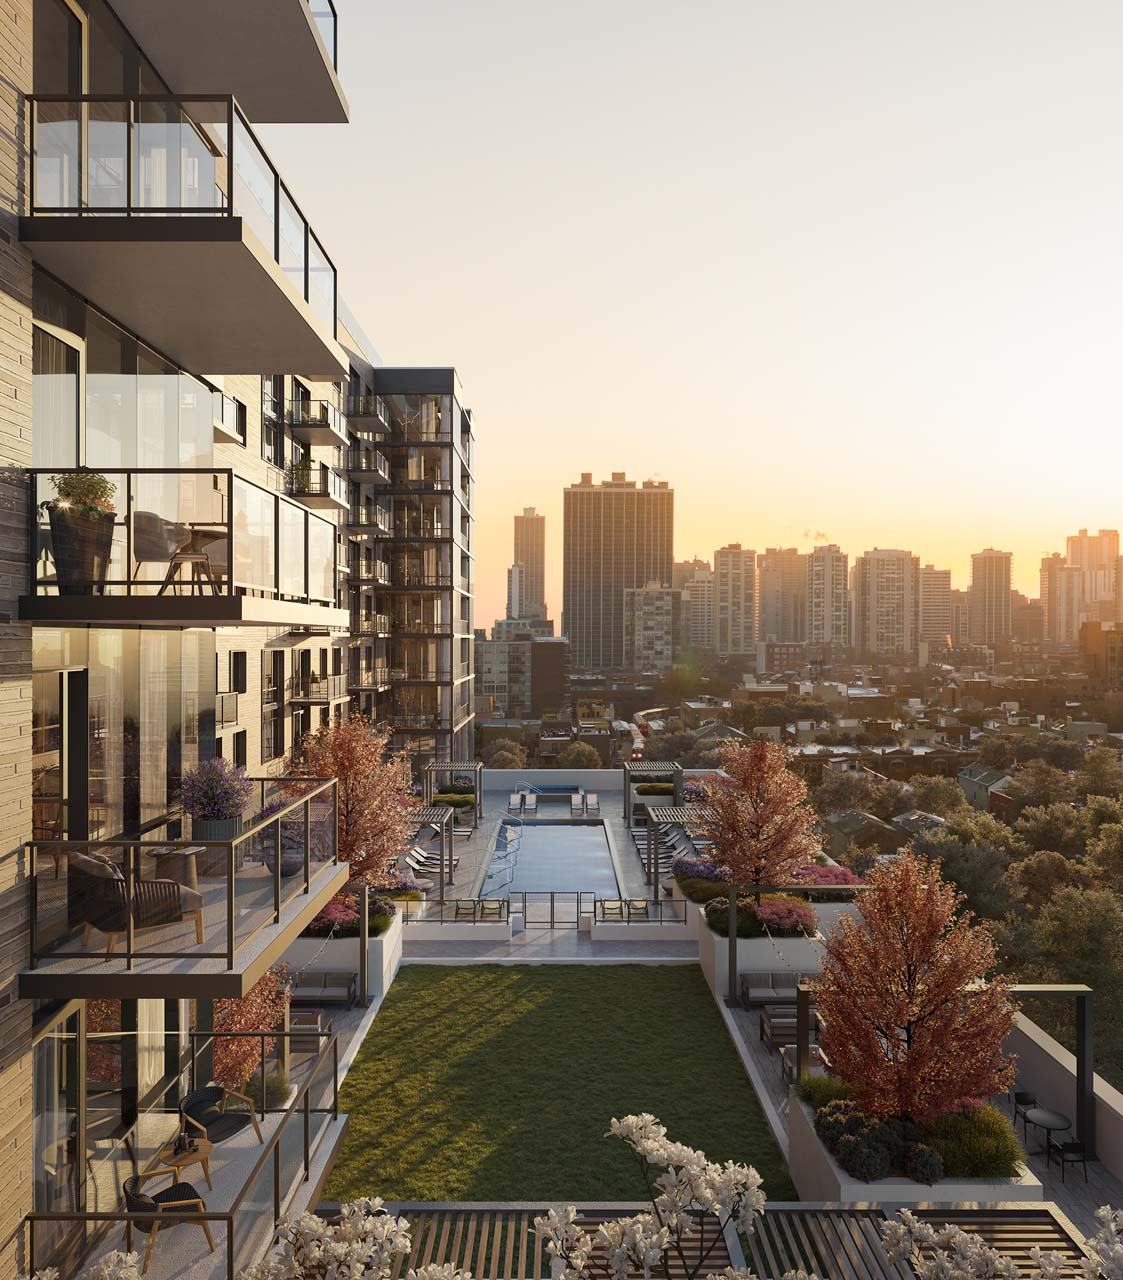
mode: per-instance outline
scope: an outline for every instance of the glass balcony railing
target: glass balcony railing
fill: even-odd
[[[254,791],[240,818],[222,822],[188,819],[192,839],[156,839],[153,831],[143,839],[32,841],[31,852],[30,960],[33,969],[52,959],[106,961],[118,958],[130,970],[136,961],[220,961],[227,970],[235,969],[240,953],[266,929],[281,922],[283,909],[295,898],[315,893],[337,863],[335,779],[254,778]]]
[[[367,530],[382,533],[389,534],[392,527],[391,513],[383,508],[351,506],[347,518],[348,525]]]
[[[390,468],[388,460],[385,455],[377,451],[351,448],[348,453],[348,470],[371,476],[377,475],[386,480],[390,480]]]
[[[319,675],[315,674],[297,674],[291,678],[290,701],[317,703],[326,703],[347,697],[347,677],[342,674]]]
[[[381,396],[373,394],[349,393],[344,397],[344,413],[347,418],[354,421],[361,430],[389,429],[391,422],[388,406]]]
[[[286,489],[290,496],[300,498],[322,499],[341,508],[347,507],[347,487],[345,479],[333,469],[322,463],[297,462],[289,465],[286,475]]]
[[[346,445],[348,436],[345,419],[335,404],[328,400],[320,399],[294,399],[284,402],[283,406],[274,400],[266,398],[263,402],[263,411],[273,422],[281,422],[288,426],[294,436],[311,444],[335,444]]]
[[[23,1220],[22,1252],[28,1275],[55,1266],[66,1275],[85,1274],[114,1251],[144,1253],[146,1239],[153,1243],[153,1274],[189,1273],[219,1280],[234,1280],[264,1256],[274,1239],[275,1226],[293,1207],[334,1133],[338,1139],[339,1045],[331,1030],[311,1026],[286,1032],[189,1034],[190,1048],[124,1133],[119,1126],[94,1142],[97,1115],[93,1103],[74,1117],[65,1159],[76,1160],[75,1152],[90,1152],[82,1166],[70,1164],[70,1177],[80,1179],[85,1191],[85,1210],[33,1212]],[[163,1162],[183,1125],[178,1103],[193,1089],[204,1085],[220,1070],[224,1081],[245,1062],[250,1078],[238,1081],[222,1105],[252,1113],[250,1140],[216,1144],[209,1162],[208,1186],[202,1191],[206,1208],[161,1206],[159,1237],[152,1233],[153,1213],[129,1213],[121,1195],[125,1179],[139,1174],[145,1194],[154,1194],[172,1172]],[[116,1031],[103,1036],[90,1032],[87,1052],[91,1060],[100,1052],[106,1070],[119,1076],[116,1046],[122,1033]],[[205,1247],[200,1226],[204,1223],[216,1248],[197,1263],[192,1259],[193,1245]]]
[[[212,392],[213,408],[213,421],[217,440],[221,439],[245,446],[247,430],[246,407],[234,398],[216,390]]]
[[[31,471],[31,505],[36,517],[33,550],[32,595],[39,596],[222,596],[249,595],[307,603],[332,604],[335,596],[335,526],[298,503],[247,482],[228,469],[132,469],[102,473],[81,469]]]
[[[390,621],[395,634],[426,636],[443,636],[451,634],[451,624],[447,621],[436,619],[423,613],[409,613],[390,616]]]
[[[388,686],[390,679],[390,669],[386,666],[365,666],[351,669],[348,678],[349,686],[354,689],[378,689]]]
[[[310,14],[318,30],[333,67],[338,71],[338,18],[332,0],[310,0]]]
[[[32,95],[28,97],[30,158],[29,213],[34,217],[58,215],[106,218],[239,217],[279,265],[291,284],[335,336],[338,286],[335,268],[232,96],[141,95],[137,97]],[[327,0],[313,0],[320,9]]]
[[[354,633],[378,636],[389,636],[391,629],[391,621],[389,616],[385,614],[358,614],[352,613],[349,629]]]

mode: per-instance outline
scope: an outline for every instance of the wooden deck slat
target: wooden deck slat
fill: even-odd
[[[466,1228],[463,1252],[457,1265],[463,1269],[471,1270],[471,1261],[477,1222],[475,1213],[467,1213],[466,1218]]]
[[[460,1251],[464,1222],[464,1214],[455,1214],[455,1227],[450,1252],[446,1260],[455,1267],[460,1268]]]
[[[508,1231],[504,1261],[503,1274],[505,1280],[509,1280],[512,1275],[512,1264],[514,1252],[515,1237],[522,1234],[525,1214],[519,1212],[511,1222]]]
[[[518,1276],[526,1277],[526,1267],[528,1238],[529,1232],[533,1230],[532,1221],[532,1215],[526,1214],[523,1218],[519,1241]]]

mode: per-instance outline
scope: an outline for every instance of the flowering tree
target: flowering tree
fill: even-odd
[[[217,1000],[214,1004],[214,1079],[228,1088],[241,1088],[261,1065],[262,1040],[254,1036],[222,1037],[221,1032],[276,1032],[282,1027],[290,998],[287,967],[283,964],[266,971],[245,997]],[[267,1056],[276,1044],[276,1036],[266,1036],[264,1050]]]
[[[899,858],[870,872],[868,890],[857,902],[857,916],[844,916],[827,939],[822,967],[811,988],[824,1024],[821,1043],[836,1073],[851,1084],[861,1109],[880,1117],[903,1117],[924,1124],[967,1103],[1006,1091],[1014,1083],[1014,1062],[1002,1050],[1015,1021],[1007,978],[986,979],[998,959],[990,930],[960,911],[962,896],[940,877],[939,863],[926,861],[907,848]]]
[[[357,711],[340,723],[324,726],[304,736],[302,760],[291,767],[293,772],[304,776],[333,777],[337,780],[339,856],[349,863],[351,885],[380,885],[413,834],[418,801],[411,793],[411,767],[405,754],[388,754],[388,734],[378,728],[365,716]]]

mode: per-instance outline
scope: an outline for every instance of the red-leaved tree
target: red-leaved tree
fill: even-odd
[[[411,793],[411,769],[407,756],[388,752],[388,736],[362,714],[355,711],[343,722],[320,727],[304,736],[301,762],[294,763],[292,771],[298,775],[337,778],[339,856],[349,864],[349,885],[380,884],[414,832],[418,800]]]
[[[713,861],[729,870],[731,884],[744,887],[788,884],[818,850],[814,835],[815,813],[807,801],[807,789],[802,779],[788,768],[789,754],[781,744],[761,738],[744,743],[727,743],[719,750],[723,774],[708,776],[700,784],[705,814],[697,824],[699,834],[713,842]]]
[[[822,1044],[836,1074],[851,1084],[861,1108],[879,1117],[904,1117],[923,1124],[971,1102],[983,1101],[1012,1087],[1015,1063],[1002,1049],[1015,1023],[1007,978],[990,976],[998,958],[990,930],[962,910],[962,895],[941,877],[939,863],[926,861],[907,846],[900,857],[871,871],[868,891],[857,899],[857,916],[843,916],[828,937],[821,971],[811,987],[823,1023]]]
[[[281,964],[266,971],[245,997],[216,1000],[214,1004],[214,1079],[228,1088],[239,1089],[261,1068],[261,1040],[255,1036],[223,1037],[220,1032],[275,1032],[282,1029],[290,997],[287,966]],[[265,1052],[267,1059],[276,1043],[276,1036],[266,1036]]]

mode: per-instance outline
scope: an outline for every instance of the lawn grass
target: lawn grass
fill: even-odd
[[[649,1110],[665,1123],[672,1138],[702,1149],[714,1160],[736,1159],[757,1166],[770,1199],[795,1199],[788,1172],[699,969],[691,966],[406,966],[398,974],[341,1089],[340,1110],[350,1113],[350,1130],[325,1194],[339,1200],[378,1194],[389,1200],[642,1200],[645,1191],[631,1152],[621,1140],[604,1137],[612,1117]]]

